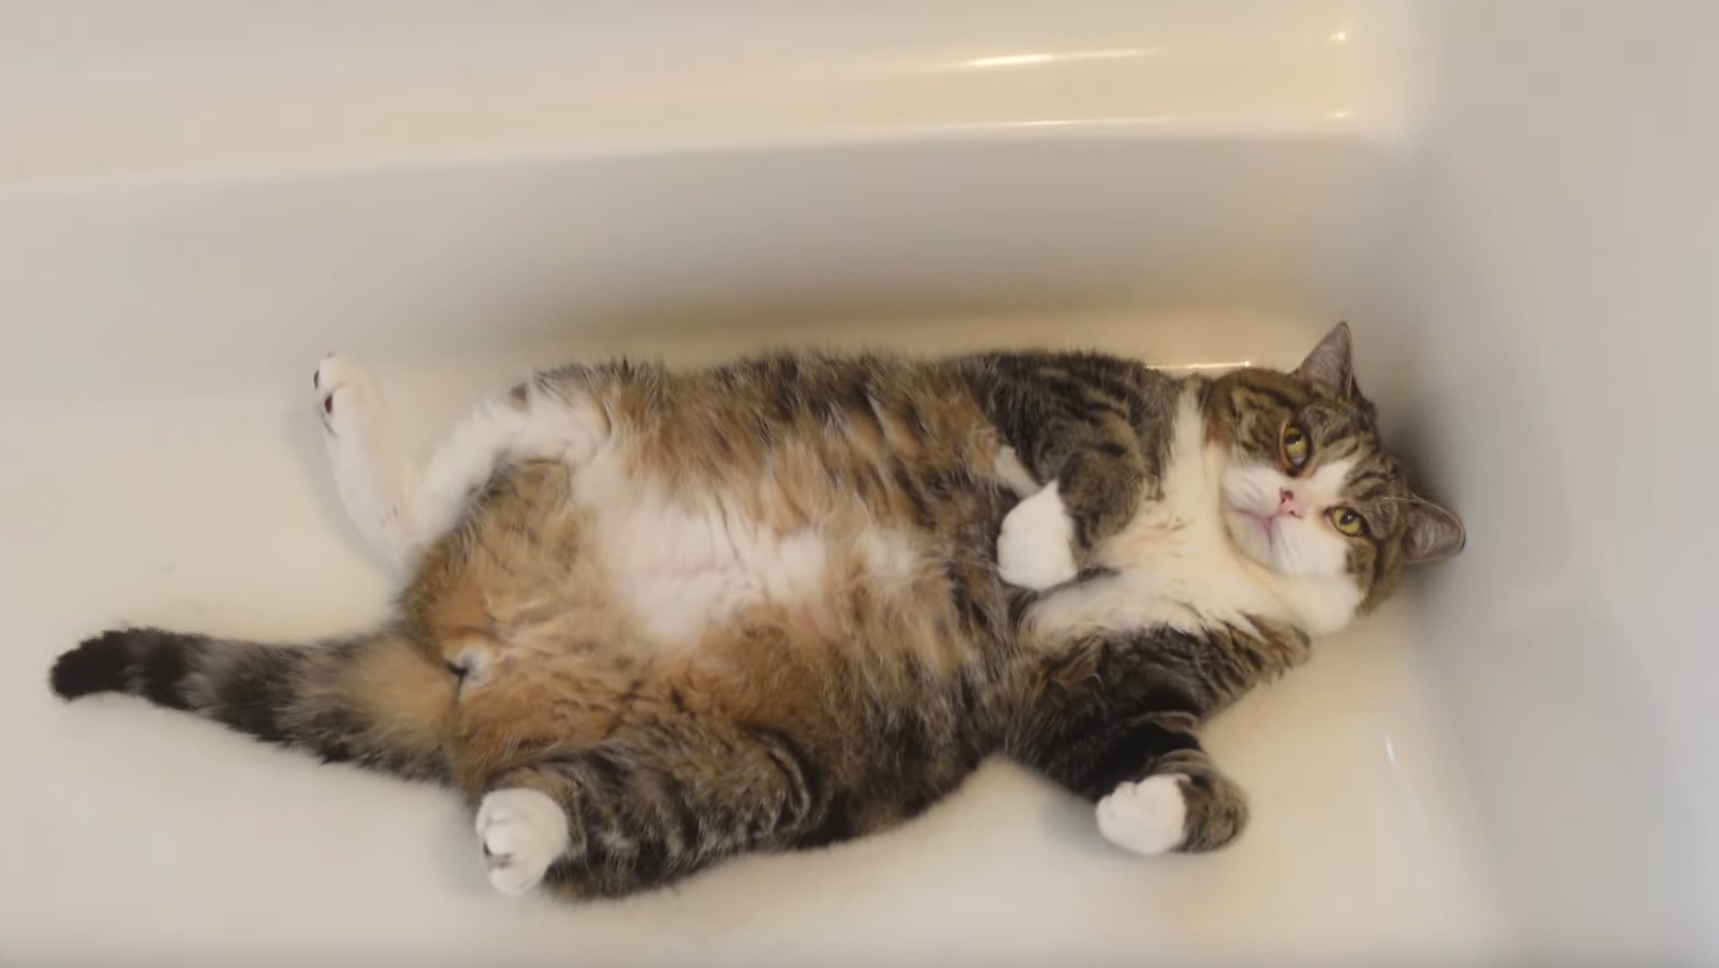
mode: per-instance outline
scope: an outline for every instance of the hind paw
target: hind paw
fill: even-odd
[[[318,411],[326,432],[333,436],[378,436],[382,415],[381,396],[368,376],[353,360],[338,354],[328,354],[313,373],[313,385]]]
[[[560,806],[547,795],[531,789],[513,788],[491,792],[484,797],[477,814],[476,827],[488,866],[490,883],[499,891],[514,896],[523,895],[539,884],[550,866],[568,847],[569,840],[566,817]]]
[[[1153,856],[1173,850],[1184,842],[1187,813],[1186,797],[1182,784],[1185,777],[1175,774],[1161,774],[1148,777],[1136,783],[1123,783],[1097,803],[1096,815],[1100,832],[1110,842],[1135,854]]]
[[[335,482],[350,518],[373,546],[398,563],[414,539],[411,520],[407,512],[408,476],[398,448],[392,418],[381,393],[363,370],[348,358],[332,354],[322,360],[313,377],[318,412]]]

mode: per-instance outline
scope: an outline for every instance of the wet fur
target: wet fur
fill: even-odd
[[[1179,379],[1103,354],[1027,353],[941,360],[779,354],[685,374],[628,362],[547,372],[494,405],[532,421],[562,421],[580,432],[500,456],[455,523],[421,553],[393,623],[378,633],[313,646],[264,646],[140,628],[107,633],[62,656],[51,679],[62,697],[121,690],[331,759],[456,786],[474,803],[497,790],[537,790],[563,808],[569,835],[545,880],[570,895],[615,896],[663,884],[736,853],[811,847],[889,828],[943,798],[988,755],[1010,755],[1095,802],[1149,776],[1179,783],[1187,819],[1171,845],[1190,852],[1224,846],[1246,825],[1246,798],[1199,747],[1199,724],[1247,690],[1307,659],[1310,629],[1297,611],[1207,589],[1199,593],[1246,606],[1232,614],[1137,583],[1176,569],[1176,534],[1191,535],[1183,491],[1206,489],[1201,454],[1275,454],[1284,419],[1303,420],[1323,458],[1355,457],[1352,488],[1378,525],[1348,553],[1353,610],[1374,606],[1399,584],[1417,507],[1397,464],[1379,448],[1369,407],[1347,382],[1262,371]],[[1055,484],[1066,512],[1078,579],[1038,594],[999,581],[997,531],[1024,487]],[[706,554],[688,544],[716,534]]]

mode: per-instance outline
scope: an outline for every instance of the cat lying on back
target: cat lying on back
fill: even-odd
[[[772,355],[684,374],[632,363],[554,370],[477,409],[417,473],[400,459],[380,398],[349,362],[330,357],[316,374],[319,402],[339,488],[358,526],[411,575],[392,622],[365,634],[313,645],[261,645],[151,629],[112,630],[59,657],[51,685],[64,698],[123,691],[337,761],[458,787],[470,799],[493,886],[517,894],[544,882],[577,896],[618,895],[663,884],[736,853],[818,846],[892,827],[950,793],[987,755],[1009,755],[1093,801],[1102,835],[1136,854],[1214,849],[1236,838],[1247,818],[1243,794],[1200,748],[1199,725],[1254,685],[1307,659],[1310,638],[1337,630],[1396,590],[1406,565],[1448,557],[1464,544],[1458,518],[1412,492],[1352,377],[1348,328],[1338,326],[1292,374],[1260,369],[1179,378],[1099,354],[1019,353],[920,361],[873,356]]]

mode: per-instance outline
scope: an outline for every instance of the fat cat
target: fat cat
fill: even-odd
[[[378,629],[321,643],[277,646],[141,627],[107,631],[59,657],[50,678],[61,697],[124,692],[333,760],[454,787],[469,798],[492,885],[514,895],[544,885],[576,897],[617,896],[665,884],[738,853],[809,848],[887,829],[928,808],[991,755],[1011,757],[1092,802],[1101,835],[1138,855],[1222,848],[1245,827],[1246,797],[1200,747],[1200,725],[1252,687],[1307,660],[1311,644],[1392,595],[1408,565],[1449,557],[1465,542],[1459,518],[1413,492],[1353,375],[1348,327],[1338,326],[1291,372],[1246,367],[1218,376],[1175,376],[1109,354],[1028,352],[917,360],[875,355],[773,354],[683,373],[629,361],[551,370],[480,406],[417,468],[404,458],[380,394],[350,361],[325,359],[314,380],[334,474],[354,523],[408,576],[393,619]]]

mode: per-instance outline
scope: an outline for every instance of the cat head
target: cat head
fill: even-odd
[[[1458,516],[1414,493],[1400,462],[1386,450],[1377,432],[1374,406],[1360,393],[1353,371],[1348,325],[1339,323],[1292,373],[1255,368],[1235,371],[1214,382],[1209,411],[1214,442],[1229,449],[1221,481],[1224,520],[1231,540],[1244,555],[1280,576],[1330,590],[1329,598],[1341,622],[1378,604],[1399,586],[1406,566],[1443,559],[1460,551],[1466,539]]]

